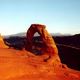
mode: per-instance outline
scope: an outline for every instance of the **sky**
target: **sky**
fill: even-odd
[[[6,35],[15,34],[21,32],[26,32],[30,26],[31,24],[35,23],[39,24],[43,24],[46,25],[46,29],[50,32],[48,33],[54,33],[71,34],[76,34],[80,33],[80,0],[0,0],[0,32],[2,35]]]

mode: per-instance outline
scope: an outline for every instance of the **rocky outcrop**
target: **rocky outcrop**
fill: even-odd
[[[49,62],[50,64],[55,63],[60,63],[60,59],[58,54],[58,50],[54,41],[52,37],[48,32],[46,29],[46,26],[45,25],[37,24],[32,24],[28,30],[26,36],[26,50],[28,50],[28,51],[36,53],[36,52],[41,52],[42,55],[46,55],[47,57],[43,60]],[[41,41],[39,45],[37,47],[38,42],[37,44],[33,42],[35,40],[33,38],[35,33],[38,32],[39,36],[40,34]],[[36,50],[37,48],[37,51]]]
[[[8,47],[4,42],[3,38],[0,33],[0,48],[8,48]]]

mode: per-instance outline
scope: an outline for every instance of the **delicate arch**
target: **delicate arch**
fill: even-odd
[[[26,35],[27,43],[27,47],[29,51],[31,49],[33,44],[32,40],[35,33],[38,32],[40,35],[44,44],[46,45],[46,47],[45,45],[46,49],[44,48],[46,52],[50,52],[51,55],[59,53],[58,52],[58,50],[52,37],[47,31],[45,28],[47,27],[44,25],[36,24],[32,24],[28,30]]]
[[[49,58],[47,59],[52,60],[50,61],[51,63],[54,62],[55,59],[55,60],[60,62],[60,60],[58,55],[58,50],[54,41],[54,40],[51,35],[47,32],[47,30],[45,29],[45,25],[40,25],[40,24],[32,24],[28,30],[26,35],[26,39],[27,41],[26,41],[26,48],[27,50],[32,51],[32,48],[34,44],[33,44],[33,37],[36,32],[38,32],[40,35],[43,42],[43,45],[45,45],[44,47],[43,46],[41,51],[43,50],[44,52],[43,52],[44,55],[46,53],[47,55],[49,55]],[[50,59],[49,58],[50,58]],[[54,58],[54,59],[53,59]]]

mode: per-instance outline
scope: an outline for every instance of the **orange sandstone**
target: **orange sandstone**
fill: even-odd
[[[32,24],[28,30],[26,36],[26,41],[27,39],[26,44],[26,49],[32,52],[34,47],[35,48],[36,48],[35,43],[34,45],[33,38],[35,33],[38,32],[42,41],[42,44],[40,45],[44,45],[40,47],[38,46],[42,52],[42,56],[43,55],[45,54],[49,56],[43,61],[47,61],[51,64],[53,64],[55,61],[57,64],[60,63],[60,59],[58,54],[58,50],[55,43],[53,38],[52,37],[48,32],[46,29],[46,26],[45,25],[37,24]]]
[[[8,48],[8,47],[4,42],[3,38],[0,33],[0,48]]]

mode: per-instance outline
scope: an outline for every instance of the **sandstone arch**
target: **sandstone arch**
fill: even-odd
[[[46,29],[46,26],[45,25],[37,24],[32,24],[28,30],[26,36],[27,43],[26,44],[26,49],[30,51],[32,51],[32,46],[34,45],[33,41],[33,37],[36,32],[38,32],[40,35],[44,46],[41,48],[41,50],[43,53],[44,54],[48,54],[49,56],[48,61],[49,59],[51,63],[55,61],[60,62],[60,60],[58,54],[58,50],[54,41],[52,37],[48,32]]]

